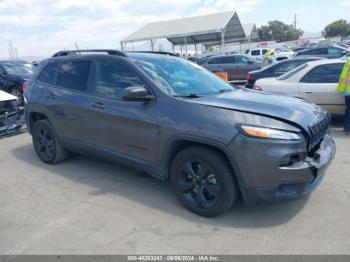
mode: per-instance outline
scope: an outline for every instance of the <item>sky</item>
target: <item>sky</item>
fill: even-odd
[[[326,25],[335,20],[340,19],[350,20],[350,0],[173,0],[45,0],[0,0],[0,57],[8,57],[8,50],[9,40],[16,47],[20,56],[34,56],[43,57],[48,56],[59,50],[75,48],[74,42],[81,48],[120,48],[119,41],[146,24],[152,22],[232,10],[236,11],[242,23],[255,23],[259,26],[266,24],[271,20],[280,20],[289,24],[293,24],[295,12],[297,16],[297,26],[307,32],[321,32]]]

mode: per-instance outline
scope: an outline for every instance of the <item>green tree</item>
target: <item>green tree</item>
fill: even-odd
[[[260,40],[265,41],[269,41],[274,40],[280,42],[300,39],[299,38],[303,35],[303,31],[299,29],[295,29],[292,25],[288,25],[280,21],[275,20],[277,21],[270,21],[269,20],[268,25],[261,26],[258,30]]]
[[[350,25],[346,20],[342,19],[335,21],[330,24],[326,26],[322,33],[324,37],[329,38],[335,37],[339,37],[343,38],[349,36],[350,34]]]

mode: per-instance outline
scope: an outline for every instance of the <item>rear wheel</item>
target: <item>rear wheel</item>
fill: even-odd
[[[39,158],[44,162],[50,164],[55,164],[60,162],[66,159],[67,155],[68,155],[66,150],[64,150],[57,137],[53,129],[50,124],[47,120],[40,120],[35,122],[33,126],[32,133],[33,144],[36,152]]]
[[[200,147],[191,147],[180,152],[175,158],[172,164],[170,173],[172,186],[180,202],[188,209],[192,212],[202,216],[209,217],[216,216],[228,210],[236,202],[238,195],[238,190],[232,169],[227,162],[225,158],[218,153],[212,150]]]

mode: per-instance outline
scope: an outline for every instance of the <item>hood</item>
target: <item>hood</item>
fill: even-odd
[[[262,115],[284,121],[301,129],[310,134],[310,128],[321,122],[324,123],[325,119],[329,117],[327,112],[316,105],[305,100],[286,96],[254,91],[245,89],[224,93],[217,95],[207,96],[192,100],[191,101],[204,105],[222,108],[256,114]]]

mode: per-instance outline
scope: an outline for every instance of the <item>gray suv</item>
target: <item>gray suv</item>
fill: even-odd
[[[335,143],[329,133],[330,115],[318,106],[299,99],[235,88],[200,66],[184,59],[158,54],[136,53],[125,54],[114,50],[59,51],[54,57],[42,62],[28,86],[25,96],[28,102],[26,109],[27,128],[32,135],[34,148],[39,158],[45,163],[55,164],[64,160],[71,151],[116,160],[147,172],[151,175],[164,180],[169,180],[180,202],[191,211],[202,216],[215,216],[230,209],[240,196],[248,204],[296,198],[308,194],[320,183],[335,153]]]

